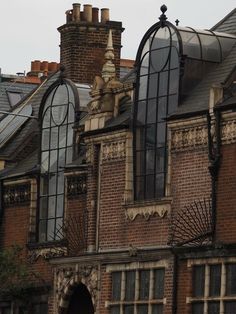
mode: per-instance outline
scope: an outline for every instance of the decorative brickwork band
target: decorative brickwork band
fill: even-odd
[[[107,161],[117,159],[124,158],[126,155],[126,142],[123,140],[115,142],[103,144],[102,153],[102,157],[103,161]]]
[[[236,119],[232,119],[234,120],[227,121],[222,123],[222,131],[221,138],[222,142],[228,144],[226,143],[231,143],[236,142]]]
[[[56,302],[58,310],[58,313],[65,313],[69,305],[69,301],[70,297],[73,293],[74,289],[79,283],[83,283],[87,288],[91,295],[95,311],[96,313],[96,308],[98,297],[98,271],[97,266],[87,265],[82,265],[76,264],[76,265],[64,267],[56,270],[55,275],[55,280]]]
[[[172,131],[171,138],[171,147],[173,151],[177,151],[182,150],[186,148],[192,148],[207,145],[208,141],[208,133],[206,124],[205,126],[201,125],[203,126],[198,126],[190,127],[174,130]]]
[[[73,198],[82,194],[85,194],[87,191],[86,177],[85,175],[79,176],[68,176],[67,179],[67,194],[68,198]]]
[[[5,186],[4,189],[3,197],[4,205],[7,206],[18,204],[26,203],[30,202],[31,196],[31,188],[30,183],[26,183],[28,184],[20,184]]]

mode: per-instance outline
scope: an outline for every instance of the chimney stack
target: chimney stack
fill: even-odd
[[[110,21],[109,14],[109,9],[106,8],[98,9],[89,4],[83,5],[83,11],[79,3],[73,3],[73,9],[66,11],[66,23],[58,28],[61,36],[60,53],[60,64],[65,66],[67,77],[76,82],[88,84],[92,84],[96,75],[101,75],[102,68],[104,63],[104,54],[106,49],[109,30],[112,30],[114,51],[114,63],[117,70],[116,76],[119,77],[120,52],[121,48],[121,34],[123,30],[121,22]],[[99,12],[100,14],[100,22],[99,19]]]

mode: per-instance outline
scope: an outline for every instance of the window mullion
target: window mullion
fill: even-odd
[[[220,314],[224,314],[224,306],[223,297],[227,296],[226,295],[226,266],[224,262],[221,267],[221,287],[220,298],[221,296],[220,303]]]
[[[209,265],[206,265],[205,268],[205,278],[204,295],[204,300],[205,298],[204,305],[204,314],[208,314],[208,305],[207,298],[209,297],[210,281],[210,269]]]

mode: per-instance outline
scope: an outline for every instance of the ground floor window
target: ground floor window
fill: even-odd
[[[231,259],[227,260],[222,260],[217,259],[209,261],[205,264],[198,263],[192,266],[192,296],[189,300],[191,304],[193,314],[231,314],[236,313],[236,260]]]
[[[5,304],[0,304],[0,314],[47,314],[48,312],[48,304],[46,303],[33,303],[27,306],[9,302]]]
[[[140,264],[138,268],[133,267],[133,268],[126,267],[122,270],[117,270],[111,271],[112,287],[112,292],[111,301],[108,302],[111,314],[164,314],[164,305],[167,301],[164,297],[165,268],[166,267],[149,268],[147,263],[143,268]]]

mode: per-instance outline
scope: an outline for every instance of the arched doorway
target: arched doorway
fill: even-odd
[[[74,290],[72,295],[71,295],[69,304],[67,312],[67,314],[94,314],[94,309],[92,301],[91,296],[87,288],[84,284],[80,283]]]

